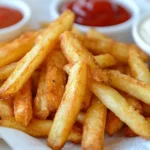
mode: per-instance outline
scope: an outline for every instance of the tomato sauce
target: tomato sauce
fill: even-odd
[[[76,1],[64,3],[61,7],[60,10],[61,13],[67,9],[70,9],[75,13],[76,17],[75,22],[82,25],[91,26],[98,26],[102,27],[115,25],[120,24],[130,19],[131,17],[131,15],[129,11],[122,6],[118,4],[112,2],[108,0],[74,0]]]
[[[19,22],[23,17],[22,13],[19,11],[15,9],[7,7],[1,6],[0,7],[0,29],[8,27],[13,25]]]

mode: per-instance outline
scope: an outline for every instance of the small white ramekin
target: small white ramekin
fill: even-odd
[[[3,6],[13,8],[18,10],[22,13],[23,17],[22,20],[21,20],[17,23],[11,26],[4,28],[0,29],[0,41],[8,41],[13,39],[18,36],[23,32],[25,31],[30,20],[31,15],[31,11],[28,5],[24,2],[20,0],[0,0],[0,6]]]
[[[131,31],[132,25],[137,17],[139,16],[139,9],[138,7],[133,1],[129,0],[115,0],[114,2],[119,4],[125,7],[131,13],[132,17],[127,21],[121,24],[116,25],[107,27],[95,27],[95,29],[113,38],[113,39],[125,42],[130,42],[132,39]],[[49,10],[50,14],[50,16],[54,19],[55,19],[60,15],[59,10],[59,9],[63,3],[67,2],[65,1],[71,1],[69,0],[52,0],[50,4]],[[74,25],[79,28],[81,31],[86,32],[92,27],[76,24]]]
[[[150,45],[145,41],[140,32],[141,28],[142,25],[145,20],[146,22],[146,19],[150,18],[150,12],[146,12],[148,13],[145,13],[138,19],[137,20],[134,24],[132,30],[132,34],[134,39],[136,43],[143,51],[149,55],[150,55]]]

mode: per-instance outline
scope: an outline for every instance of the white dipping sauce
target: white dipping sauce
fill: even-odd
[[[149,17],[145,19],[144,19],[142,23],[140,24],[139,29],[139,33],[142,39],[150,46],[150,17]]]

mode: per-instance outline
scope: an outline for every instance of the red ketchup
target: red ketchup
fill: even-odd
[[[23,17],[22,13],[19,11],[15,9],[7,7],[1,6],[0,7],[0,29],[3,28],[11,26],[19,22]]]
[[[60,10],[62,12],[66,10],[66,9],[70,9],[75,13],[76,17],[75,22],[78,24],[89,26],[98,26],[102,27],[115,25],[120,24],[130,19],[131,18],[131,14],[130,13],[127,9],[120,5],[108,0],[74,0],[76,1],[64,3],[61,7]]]

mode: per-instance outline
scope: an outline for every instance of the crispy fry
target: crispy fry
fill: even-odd
[[[94,97],[92,100],[92,104],[88,110],[86,114],[85,119],[83,130],[82,147],[82,149],[87,150],[103,150],[104,137],[105,125],[106,120],[107,108],[101,103],[97,97]]]
[[[117,62],[116,60],[112,55],[108,54],[104,54],[102,55],[98,55],[94,57],[101,68],[104,68],[113,66],[117,64]]]
[[[121,73],[125,73],[125,66],[123,65],[117,65],[109,68],[112,70],[115,70],[121,72]]]
[[[147,120],[141,115],[130,105],[127,102],[117,91],[112,88],[107,86],[103,84],[99,84],[95,82],[93,82],[92,86],[91,84],[91,89],[94,94],[102,101],[105,106],[109,109],[118,117],[125,123],[137,134],[145,138],[150,138],[150,126]]]
[[[14,105],[14,113],[16,121],[23,126],[25,126],[26,127],[29,123],[32,117],[32,99],[31,86],[31,82],[29,79],[22,88],[15,94],[13,103]]]
[[[86,92],[84,98],[84,100],[82,104],[82,108],[81,109],[85,111],[89,108],[92,95],[92,93],[87,85]],[[69,72],[71,69],[72,65],[70,64],[68,64],[64,66],[63,69],[68,75],[69,73]]]
[[[112,136],[116,133],[122,128],[124,124],[113,112],[109,111],[108,111],[107,115],[106,124],[105,130],[108,135],[111,136]]]
[[[14,70],[16,68],[17,62],[13,62],[15,63],[12,63],[0,68],[0,80],[6,80]]]
[[[43,66],[43,68],[40,73],[40,77],[38,85],[37,92],[34,102],[33,111],[34,109],[34,114],[37,118],[42,119],[46,119],[48,116],[50,112],[49,107],[48,100],[47,102],[46,95],[46,70]]]
[[[129,77],[133,77],[131,70],[129,66],[126,66],[125,69],[125,74],[131,76]]]
[[[87,67],[85,63],[83,62],[79,62],[73,66],[70,72],[68,81],[65,92],[62,99],[61,103],[55,116],[54,121],[52,125],[52,127],[48,137],[48,145],[52,147],[54,149],[60,149],[65,143],[73,125],[75,122],[78,114],[81,108],[81,106],[82,102],[83,102],[87,84]]]
[[[120,72],[116,71],[109,71],[111,70],[107,71],[109,76],[109,80],[111,85],[112,86],[127,93],[140,100],[148,104],[150,104],[150,85],[145,83],[146,82],[139,81],[127,75],[121,74]]]
[[[80,112],[77,117],[77,122],[78,122],[83,125],[85,120],[85,113],[81,112]]]
[[[0,48],[1,48],[10,42],[0,42]]]
[[[147,64],[144,62],[143,61],[137,51],[133,49],[130,49],[129,54],[129,65],[131,69],[133,76],[137,79],[143,81],[147,83],[150,83],[150,72]]]
[[[8,117],[6,118],[5,118],[1,120],[0,121],[0,126],[11,128],[17,129],[22,131],[32,136],[37,137],[47,137],[52,124],[52,121],[50,120],[41,120],[34,118],[32,119],[27,127],[25,127],[16,122],[14,117]],[[81,141],[82,135],[81,137],[81,133],[73,128],[68,138],[68,141],[71,141],[77,143],[79,141]]]
[[[31,50],[31,51],[26,54],[19,62],[17,65],[16,69],[14,71],[7,80],[1,88],[0,91],[0,96],[8,96],[12,94],[17,92],[23,85],[31,76],[33,72],[43,61],[48,54],[54,47],[57,42],[60,35],[62,33],[66,30],[68,30],[71,28],[74,18],[74,14],[69,10],[68,10],[62,14],[57,20],[50,24],[50,26],[43,32],[38,41],[35,45]],[[13,56],[11,55],[10,55],[11,57]]]
[[[5,118],[11,116],[13,116],[14,112],[13,111],[13,103],[12,99],[8,99],[6,100],[0,99],[0,118]]]
[[[47,64],[46,79],[46,100],[47,98],[49,108],[51,112],[53,112],[57,110],[61,101],[63,94],[65,90],[66,78],[66,74],[63,70],[63,66],[67,63],[66,59],[62,53],[61,51],[56,50],[51,53],[47,60]]]
[[[35,40],[39,34],[41,32],[26,32],[17,39],[16,39],[13,41],[7,44],[1,48],[0,49],[0,67],[2,67],[10,63],[12,63],[19,60],[20,59],[28,52],[29,52],[32,47],[34,46]]]
[[[128,137],[134,137],[139,136],[128,127],[125,127],[124,132],[125,136]]]
[[[106,72],[105,72],[102,70],[101,69],[91,53],[83,47],[79,40],[70,32],[67,31],[65,32],[61,35],[61,44],[62,50],[68,61],[72,64],[74,64],[79,61],[85,61],[89,67],[90,69],[90,71],[93,77],[98,80],[100,79],[102,81],[108,81],[108,76],[107,78]]]

